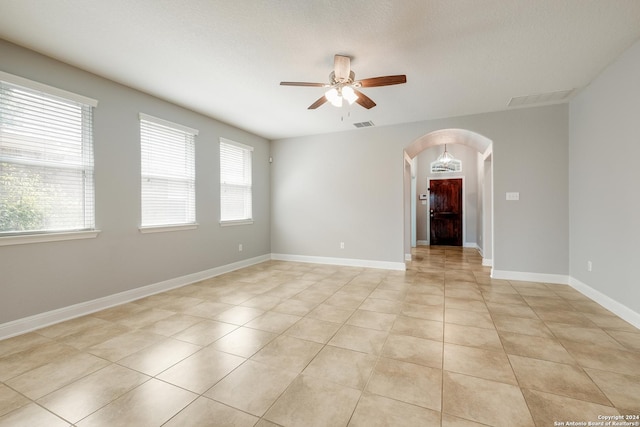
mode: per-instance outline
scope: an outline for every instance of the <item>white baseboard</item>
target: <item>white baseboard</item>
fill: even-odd
[[[272,254],[272,259],[277,260],[298,262],[322,264],[326,264],[358,267],[371,268],[406,271],[406,265],[402,262],[395,262],[379,261],[355,259],[328,257],[306,256],[302,255],[280,254]]]
[[[555,284],[569,284],[569,275],[550,274],[540,273],[525,272],[509,271],[492,269],[491,274],[491,278],[509,280],[539,282]]]
[[[408,253],[409,254],[405,254],[405,261],[412,261],[412,254]]]
[[[309,256],[282,254],[268,254],[179,277],[108,296],[12,321],[0,325],[0,340],[8,338],[118,305],[183,286],[273,259],[278,260],[310,263],[327,264],[395,270],[406,270],[406,265],[401,262],[389,262],[354,259]],[[496,270],[492,269],[491,277],[498,279],[539,282],[557,284],[568,284],[572,287],[633,325],[640,328],[640,314],[594,289],[575,278],[563,275]],[[492,260],[483,259],[483,266],[487,262],[492,264]]]
[[[271,254],[261,256],[236,262],[222,266],[148,285],[89,301],[80,303],[5,323],[0,325],[0,340],[8,338],[48,326],[57,323],[85,315],[162,292],[177,288],[242,268],[270,260]]]
[[[569,285],[597,303],[604,307],[629,323],[640,329],[640,314],[632,310],[626,306],[601,293],[600,291],[596,290],[577,279],[570,276]]]
[[[579,280],[567,275],[548,274],[507,271],[503,271],[492,269],[491,278],[511,280],[540,282],[554,284],[567,284],[600,305],[604,307],[624,320],[640,329],[640,314],[634,311],[623,304],[592,288]]]
[[[485,258],[483,251],[481,247],[478,247],[477,249],[479,253],[482,258],[482,266],[489,267],[493,267],[493,260],[489,258]]]
[[[417,240],[417,245],[420,246],[428,246],[429,244],[428,240]]]

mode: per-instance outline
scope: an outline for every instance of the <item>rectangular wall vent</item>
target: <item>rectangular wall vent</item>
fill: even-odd
[[[357,128],[370,127],[374,126],[374,123],[371,121],[368,121],[364,122],[354,123],[354,126]]]
[[[538,94],[515,97],[511,98],[510,102],[508,104],[509,107],[514,107],[528,105],[541,104],[560,103],[565,100],[573,93],[574,89],[566,90]]]

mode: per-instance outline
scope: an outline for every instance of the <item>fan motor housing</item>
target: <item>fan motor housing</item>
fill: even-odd
[[[332,86],[335,85],[339,84],[346,85],[352,85],[354,82],[355,77],[355,73],[352,71],[350,71],[348,79],[345,79],[337,80],[335,76],[335,72],[333,71],[332,71],[329,76],[329,80],[330,80]]]

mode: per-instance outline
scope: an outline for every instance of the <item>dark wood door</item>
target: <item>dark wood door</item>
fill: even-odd
[[[462,246],[462,179],[443,179],[441,180],[431,180],[429,185],[430,197],[430,245]]]

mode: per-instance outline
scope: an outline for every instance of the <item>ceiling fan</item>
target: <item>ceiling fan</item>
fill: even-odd
[[[344,99],[351,105],[355,102],[367,109],[375,107],[376,103],[370,98],[358,90],[360,88],[386,86],[406,83],[406,75],[395,75],[370,78],[359,80],[355,80],[355,75],[350,66],[350,57],[342,55],[334,55],[334,69],[329,76],[329,83],[291,82],[280,82],[280,85],[289,86],[321,87],[330,88],[325,94],[308,107],[308,109],[315,109],[322,105],[329,100],[333,106],[341,107]]]

